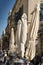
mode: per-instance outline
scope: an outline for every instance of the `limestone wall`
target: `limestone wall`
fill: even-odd
[[[37,9],[37,7],[39,6],[37,5],[41,3],[37,0],[36,1],[34,0],[28,0],[28,37],[27,44],[28,48],[27,51],[28,55],[27,56],[29,60],[32,60],[35,56],[35,50],[36,52],[35,47],[36,49],[35,44],[36,44],[35,41],[39,27],[39,12]],[[37,10],[36,12],[37,13],[33,15],[33,14],[35,11],[36,10]],[[32,33],[32,37],[31,39],[31,34],[29,33]],[[33,34],[32,32],[33,29]],[[39,9],[41,7],[38,8]],[[29,43],[29,41],[30,41],[30,42]],[[29,51],[29,49],[30,49],[30,50]],[[32,51],[32,49],[33,49],[33,50]]]
[[[33,58],[32,56],[34,55],[35,56],[35,50],[34,49],[35,49],[35,44],[33,44],[35,41],[34,39],[37,35],[36,33],[37,33],[38,30],[38,24],[37,24],[37,21],[39,23],[39,18],[38,18],[39,13],[38,12],[36,12],[36,16],[34,12],[36,11],[38,4],[40,3],[40,0],[18,0],[14,6],[12,10],[12,15],[14,15],[15,14],[15,12],[18,12],[21,6],[23,6],[23,13],[26,13],[28,18],[28,23],[27,24],[28,24],[28,27],[27,30],[28,30],[28,34],[27,34],[27,43],[26,43],[26,46],[28,46],[28,50],[27,51],[28,52],[28,59],[30,59],[31,60],[31,58]],[[31,50],[33,45],[33,50]],[[34,20],[34,17],[35,17],[35,20]],[[37,31],[36,31],[36,28],[37,28]],[[32,39],[32,36],[33,36],[33,39]],[[33,35],[31,36],[31,34]],[[29,45],[29,43],[31,44]],[[31,51],[33,52],[31,53]],[[34,52],[34,54],[32,54]],[[32,32],[33,29],[33,32]],[[35,26],[37,26],[35,27]],[[34,14],[33,13],[34,13]],[[38,13],[38,14],[37,13]],[[18,16],[19,17],[19,16]],[[37,19],[38,18],[38,19]],[[33,21],[34,21],[34,22]],[[29,52],[28,52],[29,51]],[[30,56],[29,56],[30,55]]]

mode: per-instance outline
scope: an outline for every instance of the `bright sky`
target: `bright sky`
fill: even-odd
[[[0,36],[1,36],[4,29],[6,28],[7,24],[8,12],[9,14],[10,8],[11,10],[16,0],[0,0]]]

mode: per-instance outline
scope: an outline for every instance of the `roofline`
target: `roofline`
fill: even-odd
[[[16,0],[16,1],[12,9],[12,13],[10,14],[12,14],[15,7],[18,1],[19,0]]]

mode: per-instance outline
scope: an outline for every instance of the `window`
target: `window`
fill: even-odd
[[[40,4],[40,21],[43,21],[43,4]]]
[[[15,13],[13,17],[15,18],[13,20],[15,25],[17,25],[18,20],[22,18],[21,17],[23,13],[23,5],[19,10],[19,11]]]

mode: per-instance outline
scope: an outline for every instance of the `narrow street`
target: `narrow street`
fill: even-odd
[[[43,65],[43,0],[0,0],[0,65]]]

